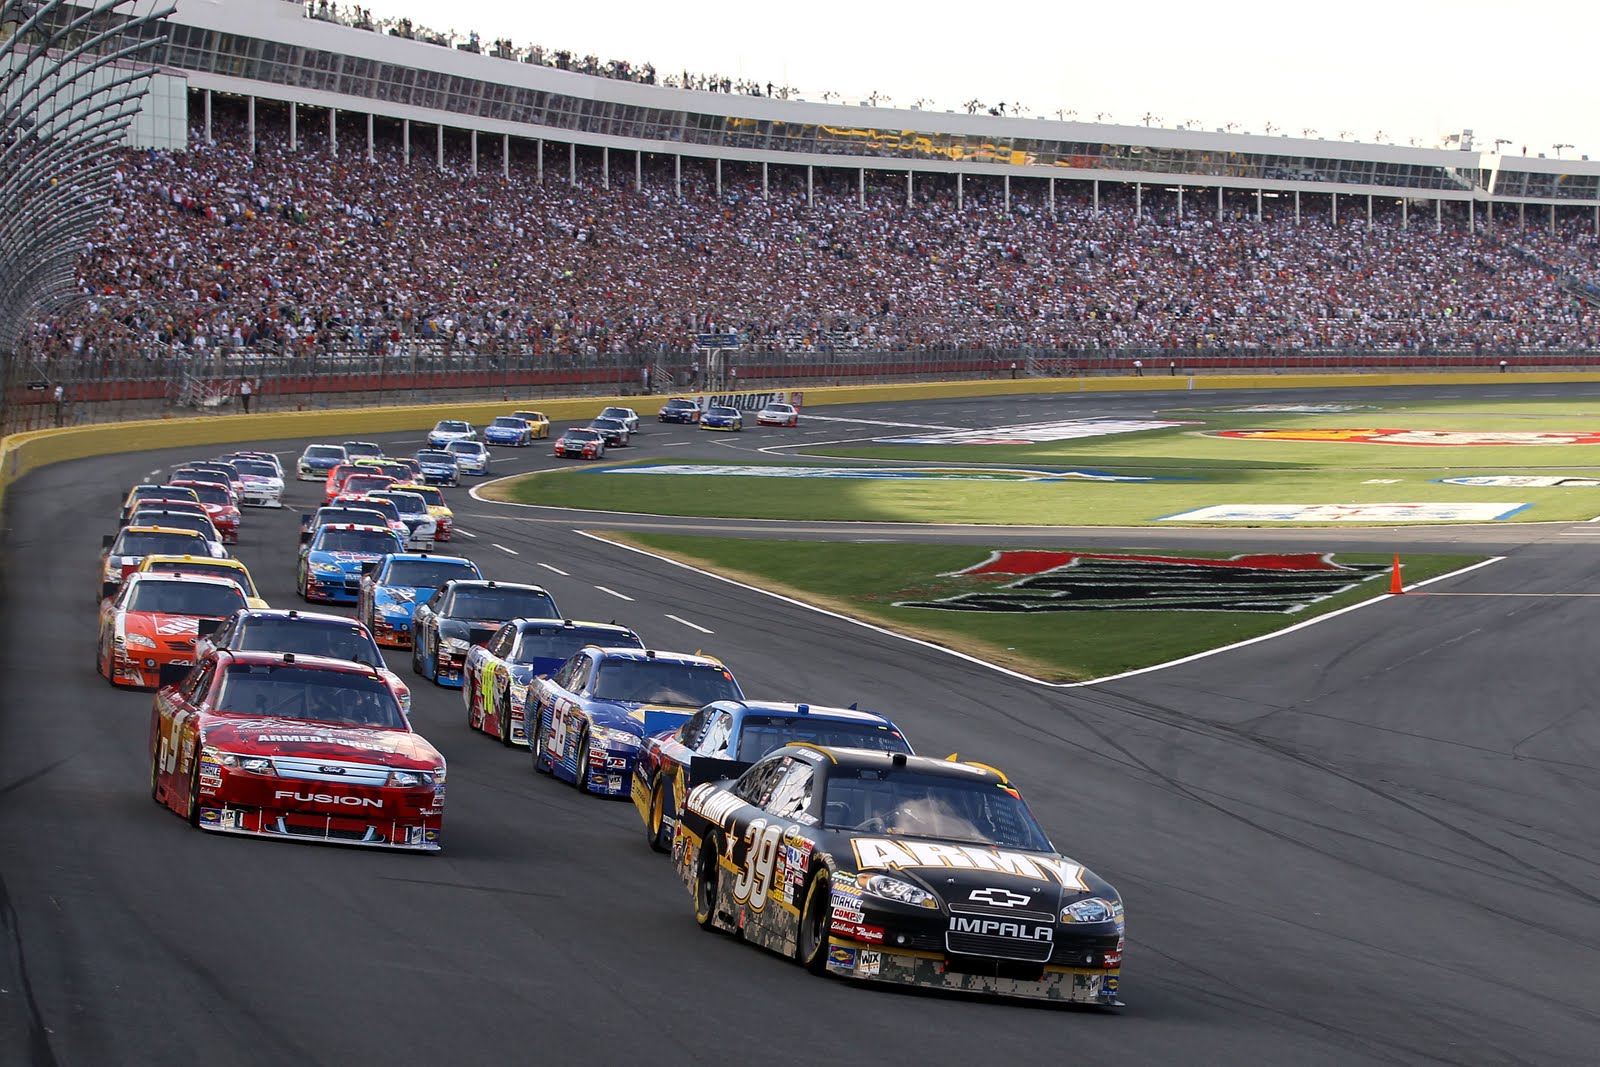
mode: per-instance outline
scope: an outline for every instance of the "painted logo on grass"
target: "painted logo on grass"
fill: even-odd
[[[1424,446],[1511,446],[1534,445],[1600,445],[1600,432],[1472,431],[1441,431],[1410,429],[1347,428],[1341,429],[1306,429],[1259,429],[1211,431],[1206,436],[1248,440],[1332,443],[1367,443]]]
[[[1024,445],[1148,431],[1197,424],[1192,422],[1148,420],[1102,419],[1082,419],[977,429],[955,430],[923,435],[876,438],[877,443],[934,445],[953,444],[990,445]]]
[[[895,606],[957,611],[1021,613],[1084,611],[1207,611],[1293,613],[1387,572],[1383,564],[1346,565],[1334,562],[1332,554],[1263,554],[1214,559],[1179,556],[1135,555],[1028,550],[994,551],[985,562],[944,576],[985,580],[1018,578],[994,589],[965,592],[941,599],[899,602]]]
[[[805,479],[924,480],[1037,482],[1091,481],[1102,482],[1142,482],[1176,480],[1149,476],[1127,476],[1092,470],[1049,471],[1045,470],[923,467],[888,468],[862,467],[825,467],[769,465],[649,464],[645,465],[592,470],[586,473],[610,475],[645,475],[750,477]]]
[[[1165,410],[1180,411],[1201,411],[1221,413],[1270,413],[1293,414],[1340,414],[1361,411],[1375,411],[1380,409],[1375,405],[1365,405],[1329,403],[1325,404],[1264,404],[1202,408],[1174,408]]]
[[[1443,522],[1486,522],[1502,520],[1532,505],[1517,503],[1500,503],[1418,502],[1420,503],[1216,505],[1161,517],[1157,521],[1200,522],[1296,522],[1319,523],[1355,522],[1369,523]]]
[[[1585,477],[1494,475],[1489,476],[1467,476],[1443,478],[1438,481],[1451,484],[1477,486],[1530,488],[1563,487],[1600,487],[1600,479]]]

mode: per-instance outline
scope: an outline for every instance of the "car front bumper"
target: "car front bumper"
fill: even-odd
[[[984,973],[979,961],[965,965],[954,964],[946,957],[931,954],[898,952],[881,945],[866,944],[832,935],[829,940],[827,970],[838,976],[917,987],[996,996],[1090,1005],[1118,1006],[1119,970],[1082,969],[1047,966],[1038,978],[1004,976],[999,967],[989,969],[997,973]]]

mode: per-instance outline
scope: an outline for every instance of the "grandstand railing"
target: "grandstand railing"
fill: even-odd
[[[1267,373],[1445,371],[1528,370],[1597,369],[1600,353],[1370,351],[1137,349],[1073,351],[1031,349],[918,351],[757,352],[734,350],[711,360],[703,353],[599,353],[587,355],[449,350],[441,344],[419,344],[396,356],[340,349],[293,354],[231,351],[207,355],[177,354],[163,345],[106,355],[18,359],[7,365],[0,430],[7,433],[46,427],[177,415],[226,414],[241,410],[240,384],[251,382],[253,411],[298,410],[492,399],[518,403],[561,396],[602,395],[665,395],[702,390],[754,392],[819,386],[961,379]],[[64,389],[63,402],[55,402],[57,385]]]

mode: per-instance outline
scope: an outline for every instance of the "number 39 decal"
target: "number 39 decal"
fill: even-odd
[[[738,903],[747,905],[754,911],[762,911],[768,896],[776,852],[782,830],[781,826],[758,819],[751,823],[744,836],[746,847],[744,864],[733,886],[733,896]]]

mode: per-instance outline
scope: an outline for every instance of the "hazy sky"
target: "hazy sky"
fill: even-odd
[[[969,99],[1025,105],[1025,113],[1053,117],[1058,108],[1126,124],[1176,125],[1196,121],[1207,130],[1237,122],[1242,131],[1288,133],[1371,141],[1380,130],[1393,143],[1435,145],[1443,134],[1472,128],[1480,146],[1508,137],[1508,152],[1582,153],[1600,158],[1600,89],[1591,73],[1600,23],[1600,4],[1558,0],[1523,10],[1474,0],[1347,0],[1335,5],[1201,5],[1164,0],[1102,5],[1020,0],[1002,4],[805,3],[768,4],[722,0],[531,4],[501,0],[367,0],[376,17],[404,15],[429,28],[481,35],[655,65],[663,74],[684,69],[796,86],[809,100],[832,88],[852,103],[875,91],[901,107],[927,97],[936,109],[960,110]]]

